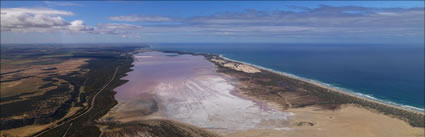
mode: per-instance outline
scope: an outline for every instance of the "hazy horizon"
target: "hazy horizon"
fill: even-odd
[[[1,1],[1,44],[17,43],[21,44],[40,43],[144,43],[276,43],[334,43],[339,44],[362,43],[389,44],[424,44],[424,1],[388,2],[352,1],[348,2],[320,1],[309,2],[299,1],[291,1],[287,2],[273,1],[260,2],[254,1],[243,2],[239,1],[232,2],[210,1],[199,2],[191,1],[187,2],[119,1],[93,1],[89,2],[81,1]]]

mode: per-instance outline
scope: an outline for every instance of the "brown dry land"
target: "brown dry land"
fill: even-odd
[[[344,105],[336,110],[324,110],[320,108],[312,106],[310,107],[289,109],[284,111],[294,112],[295,116],[290,119],[291,125],[288,130],[252,130],[230,134],[226,135],[230,137],[304,137],[342,137],[340,136],[349,137],[424,137],[424,128],[416,128],[401,120],[371,111],[355,105]]]
[[[140,121],[121,124],[113,123],[108,124],[103,126],[99,126],[103,133],[99,136],[106,137],[116,137],[129,136],[152,137],[219,137],[219,135],[197,127],[176,121],[167,120],[163,119],[151,119],[149,120],[142,120]]]
[[[58,59],[56,60],[41,58],[37,59],[31,59],[27,60],[17,59],[2,59],[1,62],[1,91],[0,89],[1,100],[0,104],[2,108],[2,117],[0,118],[2,122],[11,121],[16,121],[28,119],[36,119],[56,112],[65,102],[71,98],[71,94],[65,94],[72,91],[75,87],[68,81],[60,77],[68,75],[72,73],[76,73],[76,75],[84,75],[88,70],[81,69],[80,67],[87,64],[88,59],[76,59],[62,60]],[[1,131],[1,136],[11,135],[14,136],[27,136],[42,130],[47,127],[59,121],[58,119],[52,122],[38,122],[41,124],[33,124],[25,125],[19,128],[7,129]],[[67,86],[60,92],[66,93],[62,95],[50,96],[42,100],[37,100],[37,103],[31,104],[26,104],[33,102],[33,97],[39,97],[45,95],[47,92],[62,88],[59,86]],[[63,119],[71,116],[82,107],[72,107]],[[23,109],[11,110],[8,107],[19,107],[19,103],[27,106]],[[52,64],[32,64],[37,61],[42,62],[55,62]],[[14,114],[5,114],[10,111],[10,113],[16,113]]]
[[[41,65],[29,65],[21,66],[23,65],[18,65],[16,61],[2,60],[1,71],[2,75],[1,76],[1,96],[2,98],[6,97],[15,96],[19,95],[23,93],[29,93],[42,91],[46,91],[50,88],[54,88],[54,86],[43,88],[40,87],[50,82],[48,81],[42,80],[49,77],[53,75],[66,75],[74,71],[80,71],[80,66],[87,64],[88,59],[74,59],[72,60],[67,60],[57,64]],[[50,84],[57,84],[65,81],[57,78],[53,78],[58,81]],[[24,99],[30,96],[26,96],[20,99]],[[37,91],[33,89],[41,89],[42,90]],[[3,104],[8,102],[2,102]],[[41,92],[37,94],[42,94]],[[18,79],[20,80],[13,80]]]
[[[34,44],[22,45],[19,44],[15,45],[1,45],[1,57],[0,82],[1,86],[0,115],[0,136],[4,137],[15,136],[47,136],[51,137],[66,136],[97,136],[101,133],[95,124],[95,120],[102,115],[116,103],[113,97],[113,88],[118,86],[126,81],[118,79],[126,75],[124,74],[130,70],[132,60],[131,55],[135,49],[144,48],[144,45],[133,44],[105,45],[92,47],[92,45],[55,45],[32,45]]]

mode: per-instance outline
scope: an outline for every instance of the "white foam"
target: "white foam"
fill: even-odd
[[[220,54],[219,57],[223,58],[230,61],[246,64],[254,66],[261,69],[269,71],[286,76],[293,78],[320,85],[326,87],[330,89],[341,91],[347,93],[361,97],[362,97],[374,100],[382,103],[396,106],[404,108],[411,110],[425,112],[425,108],[420,108],[408,105],[407,105],[396,103],[392,101],[381,99],[379,99],[375,97],[372,96],[374,95],[369,95],[353,91],[353,90],[348,89],[336,86],[316,80],[306,78],[289,73],[275,70],[257,65],[246,62],[235,60],[225,57],[224,56]]]

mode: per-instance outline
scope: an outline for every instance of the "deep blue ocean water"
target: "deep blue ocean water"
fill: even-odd
[[[348,91],[364,94],[378,99],[403,105],[413,106],[424,109],[424,45],[389,45],[353,44],[349,45],[345,44],[239,44],[192,44],[178,43],[180,44],[150,44],[153,49],[166,50],[174,50],[187,51],[201,53],[211,53],[220,54],[228,58],[260,66],[282,72],[293,74],[297,76],[329,84],[334,87],[344,88]]]

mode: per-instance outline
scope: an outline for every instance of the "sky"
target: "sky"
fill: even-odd
[[[341,2],[323,1],[229,1],[133,1],[1,1],[1,43],[141,43],[174,43],[178,42],[191,43],[367,43],[400,44],[424,44],[424,1],[345,1]]]

